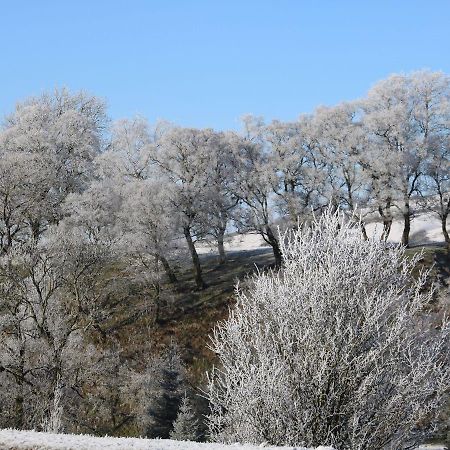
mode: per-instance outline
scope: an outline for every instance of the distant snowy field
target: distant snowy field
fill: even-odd
[[[97,450],[103,449],[108,450],[124,449],[137,450],[254,450],[262,447],[257,447],[245,445],[228,445],[167,440],[155,440],[132,438],[94,437],[86,435],[75,435],[43,433],[31,431],[21,431],[6,429],[0,431],[0,449],[5,450]],[[286,450],[306,450],[299,447],[264,447],[265,450],[273,450],[282,448]],[[315,450],[334,450],[329,447],[319,447]]]
[[[419,245],[439,244],[444,242],[440,221],[436,215],[431,213],[423,213],[414,217],[411,223],[410,245],[414,246]],[[259,234],[234,234],[226,236],[224,245],[227,252],[239,251],[254,250],[260,248],[270,248]],[[392,224],[391,230],[388,241],[391,242],[400,242],[403,229],[403,224],[401,220],[394,220]],[[372,222],[365,225],[369,236],[375,236],[380,237],[382,233],[382,224],[379,222]],[[216,253],[215,243],[210,244],[206,242],[197,243],[197,249],[199,254]]]

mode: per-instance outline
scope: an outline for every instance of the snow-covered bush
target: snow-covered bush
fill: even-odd
[[[209,398],[211,405],[209,428],[213,440],[226,442],[268,443],[274,445],[328,445],[341,449],[367,449],[398,448],[400,442],[413,442],[424,430],[420,428],[432,418],[449,383],[448,358],[448,324],[444,323],[438,327],[432,327],[423,312],[433,295],[432,289],[425,290],[427,273],[411,276],[418,258],[407,258],[403,246],[392,247],[375,240],[361,240],[360,225],[347,222],[342,213],[329,210],[309,226],[303,226],[280,237],[284,264],[279,272],[259,273],[245,292],[237,288],[237,304],[228,319],[218,325],[213,333],[211,348],[218,356],[222,366],[209,374]]]

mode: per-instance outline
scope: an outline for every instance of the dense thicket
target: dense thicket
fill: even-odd
[[[97,433],[117,433],[131,423],[140,423],[144,360],[140,364],[128,357],[119,336],[110,333],[131,293],[142,293],[152,306],[146,311],[158,323],[170,296],[163,286],[183,293],[178,268],[181,262],[190,261],[196,290],[207,287],[196,245],[203,238],[217,241],[218,263],[225,263],[224,237],[227,230],[258,233],[272,247],[276,266],[281,267],[283,256],[277,230],[289,229],[299,221],[306,222],[326,208],[339,209],[349,218],[361,216],[361,234],[366,237],[365,223],[377,217],[383,221],[383,239],[387,240],[393,219],[400,216],[404,224],[403,243],[408,245],[411,223],[417,211],[425,208],[440,217],[444,239],[448,242],[447,220],[450,209],[450,78],[441,73],[425,71],[404,75],[394,75],[374,86],[366,98],[332,107],[322,107],[291,122],[265,122],[259,117],[244,116],[242,132],[186,128],[163,122],[152,126],[140,117],[110,123],[103,100],[82,92],[72,93],[65,89],[27,99],[5,118],[0,129],[0,383],[0,426],[42,429],[50,426]]]

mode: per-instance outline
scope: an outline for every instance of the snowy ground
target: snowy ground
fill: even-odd
[[[98,450],[102,449],[109,450],[123,449],[138,450],[254,450],[261,447],[242,445],[201,444],[201,443],[166,440],[153,440],[133,438],[94,437],[86,435],[74,435],[42,433],[31,431],[21,431],[5,429],[0,431],[0,448],[3,450],[52,450],[56,449],[61,450]],[[297,447],[282,447],[286,450],[307,450]],[[329,447],[319,447],[315,450],[333,450]],[[267,450],[275,450],[275,447],[263,447]]]
[[[444,237],[442,233],[441,223],[437,215],[429,213],[426,213],[415,216],[411,222],[410,243],[412,245],[421,245],[438,244],[444,242]],[[392,242],[400,242],[403,229],[403,224],[401,220],[395,220],[392,225],[388,241]],[[369,236],[381,236],[382,230],[382,223],[373,222],[368,224],[366,227]]]
[[[134,438],[96,437],[85,435],[75,435],[43,433],[31,431],[20,431],[8,429],[0,430],[0,449],[5,450],[111,450],[217,450],[255,450],[262,447],[266,450],[308,450],[300,447],[266,447],[262,445],[258,447],[247,445],[238,445],[240,444],[229,445],[175,441],[171,440],[154,440]],[[419,447],[419,450],[444,450],[448,447],[441,445],[426,445]],[[320,446],[314,450],[334,450],[330,447],[326,447]]]
[[[427,213],[415,216],[411,223],[410,246],[422,245],[439,244],[444,242],[440,221],[435,214]],[[234,234],[226,236],[224,245],[227,252],[253,250],[260,248],[269,248],[268,244],[264,241],[260,235],[254,234]],[[395,220],[392,225],[389,237],[389,242],[400,242],[403,229],[403,224],[401,220]],[[381,236],[382,232],[382,224],[379,222],[368,223],[366,227],[369,236]],[[196,245],[199,254],[216,253],[215,243],[210,244],[203,242]]]
[[[225,236],[224,242],[225,252],[243,251],[254,250],[260,248],[270,248],[260,235],[256,234],[246,233],[248,234],[233,234]],[[216,253],[216,247],[214,242],[211,243],[207,242],[199,242],[196,246],[198,253],[201,254]]]

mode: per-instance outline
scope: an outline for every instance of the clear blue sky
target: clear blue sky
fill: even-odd
[[[153,121],[160,118],[187,126],[223,128],[238,128],[241,114],[249,113],[287,120],[314,109],[318,104],[332,104],[362,96],[373,83],[393,72],[427,68],[450,72],[450,0],[444,0],[221,0],[89,0],[13,0],[0,0],[0,116],[11,111],[16,101],[56,86],[66,86],[72,89],[84,89],[107,99],[110,114],[114,119],[141,114]]]

